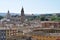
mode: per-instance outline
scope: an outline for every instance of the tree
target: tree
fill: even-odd
[[[0,15],[0,20],[5,17],[1,16]]]
[[[60,17],[54,16],[52,16],[51,19],[51,21],[60,21]]]
[[[58,19],[54,16],[52,16],[51,19],[51,21],[56,21]]]
[[[57,17],[57,21],[60,21],[60,17]]]
[[[45,20],[45,17],[41,17],[40,20],[43,21]]]

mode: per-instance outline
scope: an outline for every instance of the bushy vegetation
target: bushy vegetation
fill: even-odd
[[[31,20],[38,19],[42,21],[45,21],[46,19],[45,20],[46,16],[34,16],[36,17],[29,19]],[[58,15],[54,15],[50,17],[51,21],[60,21],[60,17],[56,16]]]
[[[52,16],[51,19],[51,21],[60,21],[60,17],[54,16]]]
[[[0,15],[0,20],[5,17],[1,16]]]

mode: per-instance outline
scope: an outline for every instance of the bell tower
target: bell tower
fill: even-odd
[[[21,13],[21,22],[23,23],[25,19],[24,10],[24,8],[22,6]]]
[[[9,10],[8,11],[6,15],[6,18],[9,19],[10,19],[11,16]]]
[[[21,16],[24,16],[24,8],[22,6],[21,12]]]

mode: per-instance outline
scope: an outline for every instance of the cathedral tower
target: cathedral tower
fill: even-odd
[[[10,19],[11,16],[9,10],[8,11],[6,15],[6,18],[9,19]]]
[[[24,16],[24,8],[22,6],[21,12],[21,16]]]
[[[24,8],[22,6],[21,13],[21,22],[23,23],[25,19],[24,10]]]

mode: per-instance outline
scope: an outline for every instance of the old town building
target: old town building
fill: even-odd
[[[41,21],[41,23],[40,23],[42,27],[47,28],[60,28],[60,22],[54,21]]]

